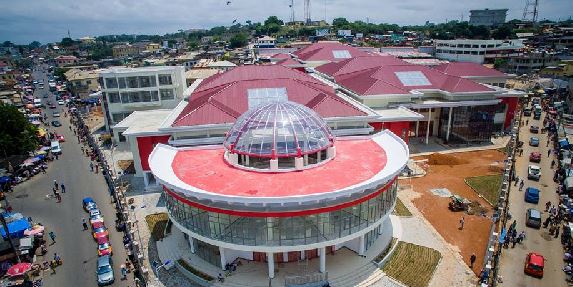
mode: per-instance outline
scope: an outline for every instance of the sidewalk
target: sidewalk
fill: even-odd
[[[415,139],[411,139],[410,143],[408,145],[410,152],[410,156],[413,157],[428,155],[434,153],[440,153],[444,154],[466,152],[486,150],[498,149],[506,147],[511,138],[508,136],[503,136],[505,137],[492,138],[492,143],[480,145],[471,146],[459,145],[446,145],[441,143],[441,140],[435,139],[435,138],[427,145],[415,142]]]

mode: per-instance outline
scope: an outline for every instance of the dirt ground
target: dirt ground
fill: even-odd
[[[492,207],[467,185],[463,179],[467,177],[501,173],[493,165],[499,165],[505,158],[504,154],[496,150],[482,151],[448,154],[456,158],[451,158],[450,164],[429,164],[426,176],[410,179],[400,180],[401,185],[412,185],[413,190],[419,195],[412,200],[414,204],[447,242],[458,248],[465,262],[469,265],[469,258],[473,252],[477,257],[473,270],[478,275],[482,265],[491,224]],[[478,214],[472,216],[462,212],[453,212],[448,209],[449,198],[436,196],[429,191],[436,188],[446,188],[453,194],[459,195],[472,201],[476,201],[487,210],[487,218]],[[460,220],[463,215],[465,220],[464,229],[460,230]],[[428,156],[414,158],[414,160],[427,159]],[[430,162],[435,162],[435,158],[430,158]]]

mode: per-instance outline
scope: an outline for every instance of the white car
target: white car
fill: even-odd
[[[58,105],[63,105],[66,103],[62,100],[60,100],[59,102],[58,100]]]
[[[528,179],[536,180],[539,181],[541,174],[541,170],[539,166],[535,165],[529,165],[528,168]]]

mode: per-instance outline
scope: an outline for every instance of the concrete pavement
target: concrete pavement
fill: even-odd
[[[518,233],[525,229],[526,238],[522,244],[517,244],[515,248],[503,249],[499,274],[504,282],[498,286],[550,286],[554,287],[561,286],[567,286],[564,273],[561,269],[563,265],[563,249],[559,239],[549,235],[548,229],[536,229],[525,226],[527,208],[535,208],[542,212],[542,222],[547,218],[548,213],[544,211],[546,202],[550,201],[554,204],[558,204],[558,195],[555,191],[557,186],[553,181],[554,170],[550,169],[553,156],[547,158],[547,152],[551,147],[546,147],[547,134],[531,134],[529,130],[530,125],[542,126],[542,120],[545,116],[544,112],[540,120],[533,120],[533,117],[523,117],[523,120],[529,119],[529,126],[523,126],[520,130],[520,140],[524,142],[522,156],[517,158],[516,165],[517,176],[525,181],[523,190],[519,191],[518,186],[512,186],[509,197],[509,211],[513,218],[508,221],[508,226],[516,219]],[[524,264],[526,255],[530,252],[537,252],[542,254],[545,258],[544,276],[541,280],[524,274]],[[524,198],[524,192],[527,187],[532,187],[540,189],[540,199],[538,204],[525,203]],[[527,180],[528,164],[540,165],[542,172],[540,182]],[[541,152],[541,160],[539,164],[529,162],[529,154],[534,151]],[[528,144],[530,136],[537,136],[540,140],[540,147],[533,147]]]
[[[82,209],[82,199],[87,196],[91,197],[97,202],[107,224],[113,249],[113,261],[116,281],[112,286],[134,286],[132,275],[127,281],[120,280],[120,265],[126,260],[126,254],[122,241],[123,234],[115,231],[114,223],[115,213],[103,176],[91,172],[89,166],[89,159],[82,155],[77,139],[69,129],[69,117],[64,118],[62,113],[60,120],[64,126],[47,128],[65,136],[66,142],[62,143],[63,154],[55,161],[50,163],[46,174],[40,174],[28,181],[16,187],[14,192],[7,196],[15,211],[21,212],[26,216],[31,216],[34,221],[43,223],[48,230],[54,231],[56,235],[56,243],[48,247],[47,259],[51,259],[55,251],[62,257],[64,264],[56,269],[56,274],[44,273],[44,286],[96,286],[97,245],[91,235],[90,231],[83,231],[81,218],[88,218],[88,214]],[[45,197],[52,193],[53,179],[66,185],[66,193],[62,193],[62,203],[57,203],[54,199]],[[36,91],[36,96],[46,101],[42,96],[49,89],[46,79],[45,89]],[[34,72],[35,79],[42,79],[46,77],[38,72]],[[53,110],[46,109],[49,121],[54,120],[51,116]],[[49,101],[55,102],[55,97],[50,93]],[[57,110],[61,110],[63,106],[58,106]]]

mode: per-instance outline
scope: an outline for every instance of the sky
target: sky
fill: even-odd
[[[151,0],[99,0],[95,1],[75,0],[0,0],[0,41],[11,41],[17,44],[27,44],[35,40],[45,43],[58,41],[67,36],[68,29],[72,38],[116,34],[164,34],[194,28],[208,28],[221,25],[229,26],[235,18],[240,24],[246,21],[261,22],[272,14],[286,21],[290,19],[290,0],[228,0],[232,3],[227,5],[227,0],[171,0],[167,1]],[[423,24],[427,21],[441,23],[447,20],[469,20],[469,10],[487,8],[494,9],[505,8],[509,9],[507,20],[521,18],[526,0],[391,0],[311,0],[311,15],[313,20],[325,19],[330,22],[333,18],[344,17],[351,21],[360,20],[376,23],[395,23],[401,25]],[[539,0],[539,19],[561,20],[573,17],[573,0]],[[294,0],[295,20],[303,20],[303,0]]]

